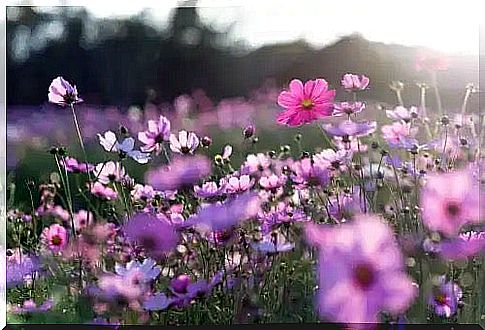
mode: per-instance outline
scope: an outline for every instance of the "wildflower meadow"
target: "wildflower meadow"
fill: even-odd
[[[93,114],[82,88],[68,77],[53,77],[50,86],[45,86],[45,97],[52,106],[50,118],[64,118],[48,129],[50,148],[37,148],[43,159],[22,185],[9,183],[7,222],[7,279],[8,323],[50,323],[176,325],[291,323],[330,322],[361,325],[423,323],[485,323],[485,221],[480,187],[483,183],[480,145],[484,137],[478,110],[469,106],[469,100],[477,96],[478,88],[472,84],[463,87],[463,107],[452,113],[441,103],[437,79],[411,86],[395,81],[387,82],[396,95],[396,104],[377,108],[378,120],[369,120],[368,109],[376,107],[362,98],[374,83],[365,73],[349,72],[331,83],[317,73],[311,80],[293,78],[284,86],[262,90],[250,100],[235,98],[220,101],[216,111],[203,111],[204,93],[197,97],[182,95],[175,100],[171,111],[132,109],[127,113]],[[279,132],[291,132],[284,141],[262,133],[266,123],[250,120],[253,112],[263,113]],[[435,58],[417,58],[418,70],[427,70],[433,78],[446,65]],[[212,123],[239,131],[235,141],[210,129]],[[408,104],[401,92],[407,88],[419,94],[420,104]],[[37,138],[29,143],[9,150],[28,155]],[[56,132],[67,130],[75,139],[56,141]],[[101,121],[106,128],[96,130]],[[337,90],[345,92],[337,99]]]

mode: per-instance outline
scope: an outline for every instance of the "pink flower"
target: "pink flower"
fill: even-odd
[[[348,73],[342,77],[341,83],[345,90],[363,90],[367,88],[370,82],[369,78],[363,75],[359,76],[354,74]]]
[[[144,152],[150,152],[155,151],[158,156],[161,150],[161,144],[165,141],[169,141],[170,136],[171,124],[169,120],[165,117],[161,115],[158,122],[153,120],[148,120],[148,130],[138,133],[138,137],[139,141],[146,144],[140,148]]]
[[[334,106],[333,116],[335,117],[339,117],[344,115],[348,116],[362,112],[365,108],[365,103],[361,102],[342,102],[338,103],[335,103]]]
[[[83,100],[79,98],[76,86],[71,86],[65,79],[61,77],[56,77],[51,83],[49,87],[49,92],[48,96],[49,102],[64,106],[82,102]]]
[[[289,85],[289,91],[282,91],[278,98],[278,104],[287,110],[278,115],[277,123],[282,125],[297,126],[315,121],[319,118],[331,116],[334,108],[333,103],[335,95],[335,90],[328,90],[328,83],[323,79],[309,80],[304,85],[299,79],[293,79]]]
[[[274,174],[269,175],[271,176],[264,176],[260,178],[259,183],[260,186],[267,190],[273,190],[278,188],[282,186],[286,183],[287,179],[287,177],[283,175],[282,176],[278,176]]]
[[[234,176],[226,178],[222,178],[220,181],[220,186],[225,186],[225,189],[227,193],[233,193],[231,194],[244,192],[250,189],[254,184],[254,179],[251,179],[249,175],[243,175],[239,177]]]
[[[468,223],[476,223],[480,222],[480,193],[478,183],[474,182],[473,177],[466,171],[462,170],[460,171],[438,174],[431,174],[427,177],[427,181],[425,186],[421,192],[420,204],[423,209],[422,216],[424,224],[430,229],[435,231],[439,231],[448,236],[456,236],[459,232],[462,226]]]
[[[170,135],[170,148],[173,152],[181,154],[193,154],[199,145],[199,139],[195,133],[183,130],[178,133],[178,138],[173,134]]]
[[[118,193],[109,187],[106,187],[102,184],[99,182],[95,182],[91,187],[90,192],[94,195],[101,198],[108,200],[114,200],[118,198]]]
[[[93,214],[92,213],[85,210],[81,210],[74,214],[74,222],[75,228],[78,232],[79,231],[87,227],[93,222],[94,218]]]
[[[416,296],[417,291],[411,280],[404,270],[403,258],[391,229],[378,216],[361,214],[352,221],[337,227],[309,223],[305,228],[307,240],[319,249],[318,278],[319,282],[318,301],[318,310],[321,317],[327,320],[335,322],[352,323],[377,322],[379,312],[385,311],[395,315],[402,313],[408,308]]]
[[[109,162],[97,164],[94,170],[94,173],[100,183],[105,184],[116,181],[121,181],[121,179],[125,177],[125,170],[121,163],[117,162],[109,161]]]
[[[386,125],[382,126],[381,130],[384,138],[389,144],[392,147],[410,148],[413,145],[417,143],[417,142],[413,137],[417,132],[416,128],[411,128],[410,123],[399,122],[395,122],[390,125]]]
[[[50,250],[54,252],[58,252],[66,246],[67,242],[67,230],[62,226],[58,224],[53,224],[49,227],[44,229],[42,233],[42,241]]]

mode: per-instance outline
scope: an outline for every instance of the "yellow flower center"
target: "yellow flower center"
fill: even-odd
[[[301,103],[301,105],[304,109],[308,109],[312,108],[313,104],[313,103],[311,99],[304,99]]]

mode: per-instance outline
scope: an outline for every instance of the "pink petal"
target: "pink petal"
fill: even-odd
[[[302,83],[299,79],[293,79],[290,83],[289,85],[290,91],[295,97],[302,99],[304,98],[304,87]]]

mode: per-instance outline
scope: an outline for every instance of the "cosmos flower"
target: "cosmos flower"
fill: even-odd
[[[72,86],[68,81],[61,77],[56,77],[51,83],[49,87],[49,92],[48,96],[49,102],[57,104],[63,106],[69,106],[73,104],[82,102],[83,100],[79,98],[76,86]]]
[[[454,238],[440,241],[439,246],[438,252],[441,257],[447,260],[465,260],[470,257],[478,255],[485,252],[485,232],[477,232],[472,231],[468,232],[459,234],[457,238]]]
[[[294,243],[286,242],[279,242],[281,241],[274,242],[270,236],[266,234],[261,241],[257,242],[252,242],[251,247],[255,250],[267,254],[273,254],[286,252],[290,251],[294,249],[295,245]]]
[[[6,277],[7,287],[11,287],[17,285],[23,284],[27,278],[32,277],[39,269],[39,264],[38,257],[33,255],[27,255],[20,252],[17,248],[14,253],[8,257],[7,253],[6,272]]]
[[[480,193],[478,184],[473,179],[470,173],[464,170],[454,172],[434,174],[428,174],[425,186],[421,191],[420,204],[422,208],[422,216],[424,224],[430,229],[435,231],[439,231],[448,236],[456,236],[459,232],[462,226],[468,223],[476,223],[480,222]]]
[[[224,186],[225,188],[225,192],[231,194],[235,194],[244,192],[249,190],[254,184],[254,179],[251,179],[249,175],[242,175],[240,176],[231,176],[226,178],[222,178],[220,181],[220,186]]]
[[[310,186],[319,186],[323,187],[327,186],[330,181],[330,172],[326,166],[320,162],[312,162],[312,158],[304,158],[293,164],[292,169],[293,167],[294,174],[291,175],[293,181],[299,185],[307,187]]]
[[[94,173],[98,181],[103,184],[107,184],[111,182],[117,182],[121,181],[121,179],[125,177],[126,173],[124,167],[118,162],[109,161],[109,162],[97,164],[94,170]]]
[[[172,133],[169,138],[170,142],[170,148],[173,152],[185,155],[186,154],[193,154],[199,145],[199,139],[194,132],[188,132],[183,130],[178,133],[178,137]]]
[[[194,194],[196,197],[203,198],[208,198],[217,197],[223,195],[225,192],[225,184],[218,186],[216,182],[210,181],[207,182],[205,182],[200,186],[194,186]]]
[[[262,172],[268,169],[271,165],[271,159],[266,155],[262,153],[257,153],[259,154],[251,154],[247,155],[246,160],[241,166],[241,174],[247,174],[249,175],[254,174],[258,172]]]
[[[105,135],[98,134],[98,136],[100,143],[106,151],[111,152],[115,152],[119,153],[120,157],[123,158],[126,156],[128,156],[136,161],[141,164],[146,164],[150,159],[149,153],[144,153],[138,150],[134,150],[135,139],[131,137],[126,138],[120,143],[118,142],[115,133],[108,131],[103,134]]]
[[[156,266],[156,262],[152,259],[148,258],[141,263],[137,260],[133,260],[129,262],[124,266],[116,262],[115,269],[117,275],[123,276],[127,276],[131,273],[138,273],[140,280],[146,283],[148,283],[154,280],[159,276],[161,272],[161,268],[158,266]]]
[[[237,225],[242,221],[255,217],[260,209],[260,200],[257,193],[249,192],[234,197],[222,203],[218,202],[201,207],[198,213],[188,219],[181,225],[184,227],[194,227],[202,232],[206,232],[221,231],[229,229]]]
[[[349,91],[353,91],[362,90],[366,89],[368,86],[370,81],[368,77],[364,75],[359,76],[359,75],[348,73],[342,77],[341,83],[343,88]]]
[[[366,136],[375,132],[377,126],[377,122],[365,122],[359,123],[349,120],[343,121],[336,125],[332,124],[326,124],[322,125],[323,129],[331,136],[344,137],[350,136],[357,137],[361,137]]]
[[[283,175],[279,176],[274,174],[269,175],[271,176],[262,176],[259,180],[259,185],[263,188],[267,190],[273,190],[281,187],[286,183],[287,179],[287,177]]]
[[[282,91],[278,98],[278,104],[286,110],[278,115],[277,119],[277,123],[281,125],[295,126],[310,123],[320,118],[331,116],[333,111],[333,100],[335,96],[335,90],[328,90],[328,83],[323,79],[310,80],[303,84],[299,79],[293,79],[289,85],[289,91]]]
[[[434,288],[433,293],[429,295],[428,300],[428,305],[433,308],[434,311],[437,315],[442,316],[449,318],[456,313],[458,305],[461,300],[463,296],[462,290],[457,284],[450,281],[446,281],[446,276],[439,276],[438,279],[438,285]]]
[[[85,210],[79,210],[78,212],[74,214],[74,222],[75,228],[78,232],[79,231],[87,227],[94,221],[94,217],[92,213]]]
[[[365,108],[365,103],[355,101],[357,102],[343,102],[335,103],[334,106],[333,116],[336,117],[345,116],[343,115],[349,116],[362,112]]]
[[[418,144],[414,136],[417,132],[417,127],[411,128],[411,124],[398,121],[390,125],[385,125],[381,127],[381,131],[384,139],[388,142],[390,147],[395,148],[409,148],[414,145]]]
[[[130,219],[123,227],[123,231],[128,240],[144,248],[147,254],[156,259],[162,256],[174,248],[178,242],[179,236],[174,228],[170,223],[168,219],[163,219],[144,213],[139,213]]]
[[[320,317],[332,322],[354,323],[377,322],[379,311],[385,311],[395,315],[403,313],[410,305],[417,294],[416,289],[411,280],[405,272],[403,258],[391,229],[378,216],[362,214],[354,218],[353,222],[345,223],[338,227],[308,223],[305,228],[306,236],[309,243],[317,247],[319,251],[318,274],[319,287],[318,294],[318,310]]]
[[[419,114],[418,112],[418,108],[413,106],[408,110],[408,109],[402,106],[398,106],[391,110],[386,110],[386,116],[391,119],[399,121],[409,122],[413,119],[418,118]]]
[[[118,196],[117,192],[112,189],[112,188],[104,186],[103,184],[99,182],[95,182],[95,183],[91,185],[90,192],[94,195],[103,199],[110,200],[114,200],[118,198]]]
[[[211,163],[205,156],[199,155],[186,157],[175,157],[169,165],[147,171],[145,175],[145,181],[156,189],[163,190],[175,190],[184,186],[190,186],[196,183],[200,179],[210,174],[211,172]]]
[[[74,158],[70,157],[65,157],[62,162],[59,163],[69,172],[72,173],[84,173],[91,172],[94,168],[95,167],[91,164],[83,162],[77,162],[79,161]]]
[[[163,293],[155,293],[147,298],[144,303],[143,308],[150,311],[158,311],[167,309],[171,305],[174,303],[175,299],[167,297],[167,295]]]
[[[62,226],[58,224],[53,224],[49,226],[51,227],[44,228],[41,237],[44,245],[50,250],[55,253],[61,251],[67,244],[68,237],[67,230]]]
[[[138,137],[139,141],[145,145],[140,148],[144,152],[151,152],[155,151],[158,156],[161,150],[161,146],[164,141],[169,141],[170,136],[171,124],[169,120],[165,117],[161,115],[159,118],[159,121],[149,120],[148,123],[148,130],[138,133]]]
[[[319,153],[314,155],[314,162],[320,164],[324,167],[333,169],[339,171],[343,172],[347,170],[347,165],[351,163],[352,157],[352,153],[347,150],[338,150],[336,151],[332,149],[325,149]]]
[[[158,193],[152,186],[148,185],[136,184],[131,192],[131,194],[134,200],[143,200],[145,201],[152,200]]]

